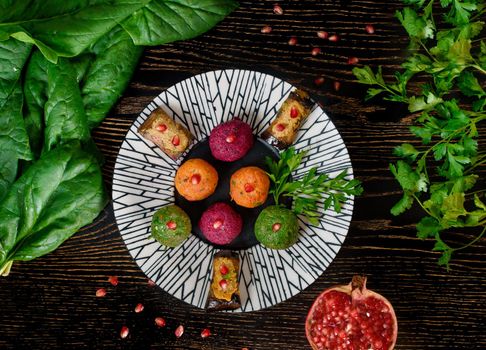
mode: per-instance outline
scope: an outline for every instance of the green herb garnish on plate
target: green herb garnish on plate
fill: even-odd
[[[267,156],[266,161],[269,170],[268,174],[272,184],[271,192],[277,205],[281,203],[283,197],[291,198],[293,201],[293,210],[295,214],[304,216],[310,223],[315,225],[318,223],[318,219],[322,214],[319,210],[319,203],[323,202],[324,211],[332,207],[338,214],[341,210],[342,206],[349,196],[354,195],[360,195],[363,191],[360,181],[356,179],[346,180],[347,170],[342,171],[338,176],[332,178],[327,174],[323,173],[321,174],[317,173],[317,168],[313,168],[305,175],[299,179],[292,179],[291,175],[298,168],[307,152],[297,152],[294,147],[291,147],[280,154],[280,159],[276,162]]]

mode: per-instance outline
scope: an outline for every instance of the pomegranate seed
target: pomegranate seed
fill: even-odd
[[[293,119],[298,117],[299,116],[299,112],[297,108],[294,106],[292,106],[290,112],[290,117]]]
[[[223,266],[222,264],[220,268],[220,272],[222,275],[226,275],[229,271],[228,267],[227,266],[223,264]]]
[[[249,193],[250,192],[254,191],[254,186],[252,184],[248,183],[247,182],[244,186],[245,192]]]
[[[339,81],[334,81],[333,86],[335,91],[339,91],[340,90],[341,84]]]
[[[156,126],[156,130],[160,132],[163,132],[167,130],[167,126],[164,124],[160,124]]]
[[[281,227],[281,224],[280,223],[276,223],[272,225],[272,231],[275,232],[279,231]]]
[[[179,338],[183,335],[184,331],[184,329],[183,325],[180,325],[176,328],[175,332],[174,332],[176,337]]]
[[[129,328],[125,326],[123,326],[120,331],[120,336],[123,340],[124,339],[128,336],[129,332]]]
[[[318,31],[317,34],[318,37],[322,39],[327,39],[329,36],[328,32],[324,31]]]
[[[202,338],[206,338],[210,336],[211,334],[210,330],[207,328],[206,328],[202,330],[201,335]]]
[[[273,8],[273,12],[278,15],[282,15],[283,13],[283,9],[277,4],[275,4]]]
[[[219,228],[223,225],[223,221],[221,220],[216,220],[215,222],[214,220],[213,227],[214,229],[218,229]]]
[[[193,185],[197,185],[199,184],[201,180],[201,176],[198,174],[193,174],[191,177],[191,182]]]
[[[339,36],[335,34],[336,35],[332,35],[329,37],[329,41],[334,42],[338,42],[340,38],[339,37]]]
[[[137,313],[139,313],[143,311],[144,309],[144,307],[142,303],[138,303],[135,308],[134,311]]]
[[[228,143],[232,143],[236,140],[236,136],[234,134],[230,134],[230,135],[226,137],[226,142]]]
[[[114,286],[117,286],[118,284],[118,277],[116,276],[109,276],[108,281],[110,283]]]
[[[261,33],[262,33],[266,34],[271,32],[272,30],[273,29],[269,26],[265,26],[261,29]]]
[[[166,323],[165,319],[161,317],[156,317],[155,320],[155,324],[159,327],[165,327]]]
[[[311,52],[312,56],[316,56],[320,54],[321,53],[321,49],[317,47],[316,47],[314,48],[313,48]]]
[[[314,80],[314,84],[317,86],[321,86],[325,81],[324,77],[319,77]]]
[[[101,288],[97,290],[96,293],[96,297],[104,297],[107,293],[105,288]]]
[[[227,286],[228,286],[228,282],[224,279],[222,279],[219,283],[220,287],[224,290],[226,290]]]
[[[359,61],[360,60],[356,57],[349,57],[348,60],[348,64],[353,65],[358,63]]]
[[[177,228],[177,226],[176,222],[171,220],[172,221],[168,221],[166,224],[167,228],[172,230]]]
[[[147,279],[147,283],[149,287],[154,287],[156,284],[153,280],[149,279]]]
[[[374,34],[375,30],[373,25],[369,24],[367,25],[366,25],[365,29],[368,34]]]
[[[290,38],[288,42],[289,45],[293,46],[297,44],[297,38],[294,36]]]
[[[180,144],[180,140],[179,136],[175,135],[172,139],[172,143],[174,146],[178,146]]]
[[[283,124],[280,123],[275,126],[276,131],[280,132],[284,130],[287,127]]]

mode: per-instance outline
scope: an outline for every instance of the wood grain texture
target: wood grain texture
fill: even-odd
[[[394,159],[390,149],[404,141],[416,142],[407,131],[412,120],[405,110],[375,100],[363,103],[365,88],[355,82],[346,58],[356,55],[362,64],[383,65],[387,77],[397,68],[406,52],[407,37],[394,15],[401,2],[394,0],[359,0],[355,1],[297,0],[280,2],[285,12],[281,17],[272,13],[272,1],[240,1],[241,7],[210,32],[196,39],[147,49],[127,91],[114,109],[94,133],[95,140],[106,158],[106,164],[103,170],[107,186],[111,186],[114,162],[125,133],[140,111],[161,91],[184,78],[213,69],[244,68],[270,73],[309,91],[321,102],[340,132],[349,150],[356,176],[363,181],[366,193],[356,200],[353,221],[347,238],[337,257],[321,277],[305,291],[285,302],[263,311],[241,314],[207,313],[176,300],[156,287],[149,287],[144,276],[132,260],[121,239],[114,220],[112,207],[108,206],[95,223],[83,229],[52,254],[31,262],[15,264],[9,277],[0,279],[0,349],[241,349],[310,349],[305,338],[304,323],[307,310],[320,292],[331,285],[349,282],[353,274],[361,273],[369,276],[369,287],[385,295],[394,305],[399,322],[398,349],[486,349],[486,334],[482,325],[486,324],[485,308],[486,240],[455,254],[450,273],[435,264],[439,254],[430,251],[434,242],[416,239],[414,225],[420,216],[418,209],[398,218],[392,217],[388,210],[399,197],[399,189],[388,169],[388,163]],[[334,44],[316,37],[317,29],[340,34],[341,40]],[[467,242],[473,233],[463,231],[451,235],[451,243]],[[130,327],[130,336],[122,341],[118,335],[122,324]],[[156,316],[166,317],[167,327],[159,329],[153,324]],[[173,332],[180,323],[186,327],[182,338],[176,339]],[[118,275],[120,280],[116,288],[107,283],[108,275]],[[104,286],[108,292],[106,298],[95,298],[95,290]],[[207,326],[214,335],[202,340],[200,333]],[[375,26],[375,35],[367,34],[364,28],[369,22]],[[325,78],[325,84],[317,88],[313,82],[318,75]],[[140,315],[132,310],[139,301],[146,306]],[[295,47],[287,44],[289,36],[296,36],[300,42]],[[321,47],[322,53],[314,58],[310,53],[313,46]],[[270,34],[261,34],[260,30],[265,24],[274,28]],[[332,89],[334,80],[342,83],[338,93]],[[484,167],[479,170],[484,180],[486,171]]]

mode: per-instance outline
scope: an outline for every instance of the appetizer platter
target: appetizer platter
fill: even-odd
[[[351,164],[346,148],[339,134],[325,113],[306,93],[275,77],[258,72],[243,70],[222,70],[201,74],[182,81],[163,92],[149,104],[131,126],[121,147],[116,162],[113,181],[113,202],[116,221],[123,239],[132,257],[145,274],[165,291],[177,298],[197,307],[216,310],[253,311],[272,306],[297,294],[318,278],[336,256],[346,236],[352,215],[354,183]],[[319,190],[332,179],[343,184],[344,194],[320,193],[318,200],[314,192],[305,191],[312,181]]]

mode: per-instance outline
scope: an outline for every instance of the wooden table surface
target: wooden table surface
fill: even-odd
[[[408,40],[394,13],[402,4],[396,0],[359,0],[353,1],[319,0],[281,1],[285,14],[279,17],[272,12],[274,0],[268,1],[241,1],[239,9],[208,33],[196,39],[147,49],[129,87],[117,105],[93,135],[106,160],[103,175],[110,190],[116,155],[127,130],[140,111],[160,92],[180,80],[205,71],[228,68],[245,68],[271,73],[297,86],[307,89],[322,103],[341,134],[349,150],[356,177],[363,181],[365,194],[357,199],[349,233],[337,257],[319,279],[300,294],[278,305],[262,311],[240,314],[208,313],[177,300],[156,287],[148,287],[146,278],[132,260],[121,238],[114,220],[112,205],[108,206],[97,220],[67,241],[54,253],[31,262],[15,264],[9,277],[0,279],[0,349],[241,349],[310,349],[305,337],[304,324],[307,311],[318,294],[327,287],[349,281],[354,274],[367,274],[369,287],[385,295],[394,305],[400,325],[396,349],[486,349],[486,333],[481,325],[486,324],[485,238],[474,246],[455,254],[450,273],[436,264],[438,254],[430,251],[434,242],[416,239],[414,225],[420,216],[418,209],[398,218],[392,217],[388,210],[401,194],[388,169],[388,163],[394,160],[391,149],[405,140],[417,143],[407,131],[412,119],[403,108],[377,101],[363,103],[365,88],[355,82],[347,61],[350,56],[358,56],[360,64],[383,65],[387,76],[397,69],[405,54]],[[316,37],[317,29],[340,34],[341,40],[334,44]],[[452,239],[452,243],[466,242],[474,237],[469,233],[459,231]],[[167,327],[159,330],[152,322],[157,315],[167,319]],[[110,288],[106,281],[109,275],[119,275],[119,286]],[[130,326],[130,336],[124,340],[119,338],[121,325]],[[185,325],[185,334],[178,340],[172,332],[180,324]],[[109,294],[104,298],[95,298],[95,290],[106,286]],[[200,331],[208,326],[214,334],[205,340],[200,337]],[[143,313],[137,314],[132,310],[139,301],[146,305]],[[314,79],[322,75],[326,81],[321,87],[314,86]],[[322,53],[314,58],[310,53],[313,46],[321,47]],[[290,36],[297,36],[299,44],[291,47],[287,43]],[[364,28],[369,22],[375,26],[375,34],[368,34]],[[274,29],[269,35],[259,31],[266,24]],[[338,93],[332,89],[335,80],[342,84]]]

